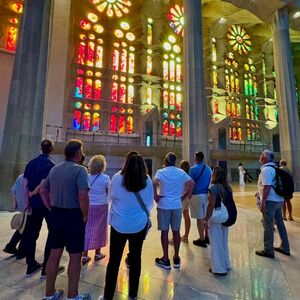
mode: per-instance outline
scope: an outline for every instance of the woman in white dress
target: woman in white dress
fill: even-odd
[[[216,223],[210,220],[212,213],[215,207],[220,207],[222,199],[226,199],[228,197],[232,197],[232,190],[228,182],[225,171],[221,167],[216,167],[213,172],[211,181],[211,185],[209,188],[209,193],[208,198],[209,202],[205,218],[204,223],[205,228],[209,230],[209,234],[211,247],[211,268],[208,270],[215,275],[225,275],[231,270],[229,253],[228,242],[229,227],[224,226],[220,223]]]
[[[245,172],[243,168],[243,167],[242,163],[240,163],[238,168],[239,176],[239,184],[240,186],[244,186],[245,184],[244,178]]]

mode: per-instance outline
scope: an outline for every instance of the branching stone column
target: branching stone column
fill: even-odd
[[[289,30],[289,20],[288,9],[277,10],[275,14],[272,28],[273,30],[273,36],[274,58],[276,77],[276,84],[278,96],[279,112],[279,123],[280,141],[281,157],[287,160],[295,175],[295,181],[297,189],[300,190],[300,136],[299,119],[297,109],[297,102],[295,88],[295,80],[293,68]]]
[[[196,151],[203,151],[206,160],[210,160],[209,154],[208,143],[207,114],[206,102],[205,83],[204,61],[203,54],[202,21],[201,9],[202,10],[201,0],[184,0],[185,19],[184,46],[184,76],[185,98],[183,105],[183,158],[192,162]]]
[[[28,0],[24,2],[24,13],[22,17],[19,39],[16,52],[7,110],[0,160],[0,209],[7,209],[11,200],[10,189],[17,175],[23,172],[26,163],[39,152],[42,131],[44,107],[45,86],[48,54],[48,47],[50,24],[51,4],[52,0]]]

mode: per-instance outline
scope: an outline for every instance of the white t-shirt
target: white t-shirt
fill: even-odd
[[[116,230],[121,233],[136,233],[144,229],[148,220],[146,213],[143,210],[133,192],[129,192],[122,186],[123,177],[118,171],[112,178],[111,182],[109,186],[108,198],[111,203],[110,211],[109,216],[109,224]],[[153,188],[152,181],[148,175],[146,186],[145,188],[139,191],[140,195],[149,213],[153,207],[154,196],[153,192]]]
[[[267,163],[262,166],[261,167],[261,172],[258,179],[258,190],[260,197],[260,199],[262,199],[263,193],[263,187],[264,185],[268,185],[275,186],[275,178],[276,172],[274,168],[271,166],[276,166],[276,164],[272,162]],[[266,200],[266,201],[283,202],[284,200],[282,196],[278,195],[275,191],[273,187],[271,187],[270,191]]]
[[[110,181],[110,179],[108,175],[101,173],[97,178],[97,175],[93,175],[89,174],[89,182],[90,186],[89,197],[89,201],[90,205],[103,205],[108,203],[107,198],[107,192]]]
[[[163,197],[161,197],[158,202],[158,208],[165,209],[178,209],[182,208],[182,202],[181,197],[183,193],[185,184],[187,181],[192,180],[190,176],[185,172],[181,169],[174,166],[169,166],[161,169],[156,172],[155,178],[159,180],[159,191],[160,189],[159,195]]]

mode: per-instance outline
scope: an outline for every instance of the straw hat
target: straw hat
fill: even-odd
[[[19,230],[19,233],[22,234],[25,228],[28,213],[26,212],[20,212],[22,213],[18,213],[13,216],[11,222],[11,229],[18,230]]]

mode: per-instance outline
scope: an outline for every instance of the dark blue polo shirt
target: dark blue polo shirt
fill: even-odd
[[[53,161],[49,158],[49,155],[43,154],[42,154],[37,157],[29,162],[26,167],[24,172],[24,176],[28,181],[28,187],[29,191],[33,191],[41,182],[43,178],[44,180],[48,175],[50,171],[54,166],[55,165]],[[30,207],[35,208],[40,208],[44,207],[44,205],[41,196],[38,194],[28,199],[30,200],[29,201]]]

